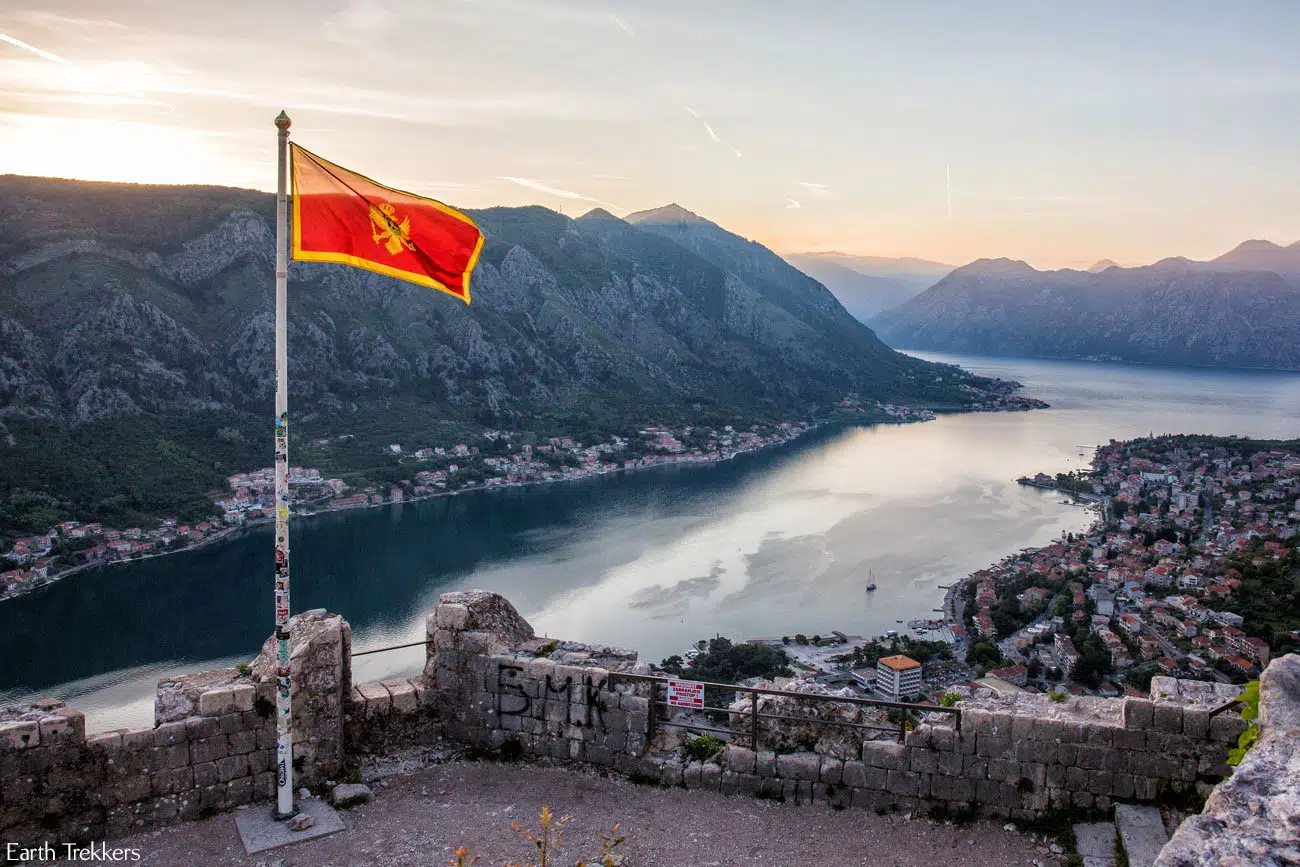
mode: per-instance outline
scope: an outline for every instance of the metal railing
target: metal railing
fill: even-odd
[[[734,710],[730,708],[703,706],[692,710],[727,713],[729,717],[743,715],[748,717],[750,749],[758,750],[760,720],[767,719],[837,727],[857,730],[895,732],[899,743],[903,743],[908,727],[907,713],[900,714],[898,725],[883,726],[759,711],[758,697],[762,695],[783,697],[813,703],[833,703],[892,709],[919,714],[940,713],[952,716],[954,730],[960,731],[961,711],[956,708],[852,697],[847,697],[705,682],[705,696],[710,690],[750,695],[749,710]],[[662,708],[677,710],[688,709],[658,699],[659,685],[685,679],[615,672],[610,672],[610,684],[620,681],[643,682],[649,686],[648,738],[653,739],[657,726],[676,727],[735,736],[746,734],[733,728],[722,728],[694,722],[677,722],[670,719],[660,720],[658,711]]]
[[[354,652],[351,654],[353,658],[366,655],[419,646],[426,646],[433,643],[432,639],[402,644],[359,651]]]

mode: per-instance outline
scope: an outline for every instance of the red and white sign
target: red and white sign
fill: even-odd
[[[704,683],[700,682],[669,680],[667,686],[668,703],[673,706],[695,709],[704,709]]]

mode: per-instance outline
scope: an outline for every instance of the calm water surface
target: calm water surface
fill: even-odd
[[[1300,436],[1300,374],[1012,360],[925,354],[982,373],[1018,379],[1053,408],[1036,412],[949,416],[930,423],[819,431],[790,446],[712,466],[671,468],[500,492],[480,493],[297,521],[293,526],[294,610],[324,607],[350,619],[357,650],[417,640],[440,592],[480,587],[505,593],[537,628],[548,635],[631,646],[655,661],[715,632],[736,638],[830,631],[875,635],[939,606],[943,585],[1018,549],[1087,527],[1091,514],[1056,495],[1015,485],[1018,475],[1079,469],[1089,461],[1079,447],[1155,432],[1193,432],[1274,437]],[[250,659],[271,629],[272,535],[265,526],[208,549],[79,574],[28,597],[0,603],[0,704],[41,694],[66,698],[88,713],[93,730],[151,724],[154,685],[162,677]],[[423,652],[418,648],[356,659],[356,676],[363,680],[419,670]],[[880,590],[864,592],[871,573]]]

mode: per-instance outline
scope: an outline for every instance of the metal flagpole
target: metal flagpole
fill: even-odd
[[[292,692],[289,645],[290,583],[288,523],[289,519],[287,385],[287,243],[288,239],[287,210],[288,139],[291,120],[283,110],[274,121],[278,130],[278,170],[275,287],[275,364],[276,376],[275,421],[275,615],[277,647],[277,800],[274,814],[276,819],[283,820],[295,815],[293,780]]]

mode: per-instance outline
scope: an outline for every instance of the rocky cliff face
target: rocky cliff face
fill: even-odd
[[[736,412],[800,413],[854,391],[883,398],[913,395],[940,370],[892,352],[846,313],[826,289],[762,248],[701,220],[706,234],[673,232],[658,223],[639,228],[599,211],[575,221],[541,208],[490,209],[474,214],[488,237],[469,308],[425,289],[346,267],[294,262],[290,275],[291,398],[300,414],[321,416],[402,398],[418,401],[435,413],[507,424],[518,415],[573,407],[598,416],[640,408],[646,417],[699,403]],[[0,182],[0,418],[44,419],[76,426],[126,416],[218,409],[263,413],[272,399],[272,197],[237,190],[132,187],[9,177]]]
[[[956,271],[915,298],[872,319],[870,324],[892,347],[1030,357],[1107,359],[1154,363],[1296,369],[1300,363],[1300,282],[1272,271],[1227,269],[1223,264],[1168,260],[1143,268],[1110,267],[1095,273],[1068,270],[1040,272],[1021,262],[1003,259],[978,261]]]

